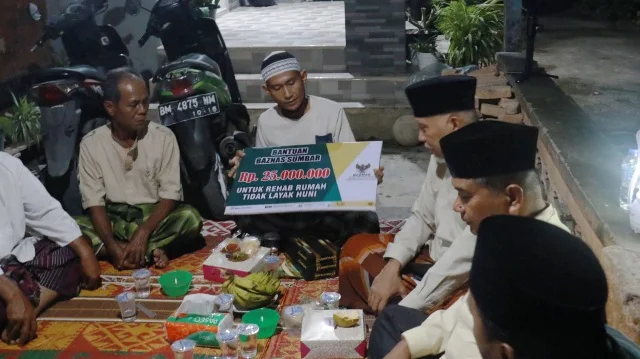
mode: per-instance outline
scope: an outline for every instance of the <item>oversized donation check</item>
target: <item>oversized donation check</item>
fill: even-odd
[[[323,211],[376,210],[377,180],[373,170],[379,167],[382,147],[382,142],[368,142],[338,143],[247,149],[238,169],[233,187],[227,199],[225,214],[230,215]]]

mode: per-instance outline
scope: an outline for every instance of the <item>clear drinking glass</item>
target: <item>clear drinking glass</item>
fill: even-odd
[[[116,295],[115,299],[118,303],[120,308],[123,321],[128,322],[134,322],[137,318],[135,295],[133,292],[126,292]]]
[[[218,332],[216,337],[221,349],[221,357],[229,359],[238,359],[238,331],[233,329],[226,329]]]
[[[150,279],[151,273],[148,269],[142,268],[144,269],[139,269],[133,272],[132,276],[134,280],[135,285],[136,295],[139,298],[147,298],[150,294]]]
[[[255,324],[243,324],[239,326],[240,342],[240,350],[243,357],[247,359],[251,359],[257,356],[258,344],[258,340],[257,336],[259,331],[259,326]]]
[[[186,339],[182,339],[184,340],[179,340],[175,342],[171,345],[174,355],[174,359],[192,359],[194,354],[194,349],[196,346],[196,342],[192,340]]]

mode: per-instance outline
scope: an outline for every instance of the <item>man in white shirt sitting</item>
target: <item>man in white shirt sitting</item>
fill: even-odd
[[[0,152],[0,322],[1,338],[5,343],[23,345],[35,338],[37,328],[36,317],[57,299],[76,296],[81,288],[94,289],[100,287],[100,267],[89,242],[82,234],[77,224],[62,208],[59,202],[52,198],[38,179],[19,160],[4,152]]]
[[[270,95],[277,105],[267,110],[259,117],[257,125],[256,148],[322,143],[356,142],[343,108],[336,102],[306,93],[305,85],[307,80],[307,72],[301,68],[296,58],[288,52],[274,52],[265,58],[262,64],[262,76],[265,82],[263,89]]]
[[[337,102],[307,94],[305,87],[307,72],[301,68],[296,58],[288,52],[276,51],[267,56],[263,61],[261,68],[261,74],[265,82],[263,88],[277,104],[259,116],[257,125],[256,148],[347,142],[356,142],[343,108]],[[378,217],[375,212],[312,212],[304,213],[246,216],[236,218],[239,227],[248,232],[258,234],[276,232],[285,237],[311,234],[340,242],[357,233],[379,233]],[[242,153],[232,160],[233,167],[229,173],[230,178],[235,175]],[[378,181],[382,182],[383,168],[375,170]]]

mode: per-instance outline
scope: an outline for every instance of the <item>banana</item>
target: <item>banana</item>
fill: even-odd
[[[273,297],[277,292],[280,286],[280,280],[276,274],[272,272],[257,272],[249,275],[243,278],[239,277],[234,277],[223,283],[223,290],[228,293],[234,295],[236,304],[244,309],[253,309],[264,306],[270,303]]]

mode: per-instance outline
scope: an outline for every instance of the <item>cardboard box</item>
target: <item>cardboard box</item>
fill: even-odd
[[[228,313],[214,313],[209,315],[183,314],[177,316],[173,315],[166,320],[165,324],[165,328],[169,342],[171,343],[178,340],[185,339],[190,339],[195,341],[198,346],[215,347],[219,347],[216,337],[219,329],[229,328],[233,326],[233,317]]]
[[[357,326],[350,328],[336,328],[333,319],[333,315],[337,310],[314,310],[306,313],[303,320],[300,345],[301,354],[301,358],[306,359],[352,358],[366,358],[366,350],[367,346],[366,337],[366,330],[364,322],[364,314],[362,310],[357,310],[359,313],[359,322]]]
[[[228,260],[225,254],[220,252],[221,249],[225,247],[229,240],[225,240],[219,245],[214,250],[211,255],[207,258],[203,264],[203,274],[205,279],[211,281],[221,283],[225,281],[225,273],[230,272],[238,276],[243,277],[248,275],[251,273],[261,270],[263,266],[262,259],[269,253],[269,249],[265,247],[261,247],[251,258],[241,262],[233,262]]]

